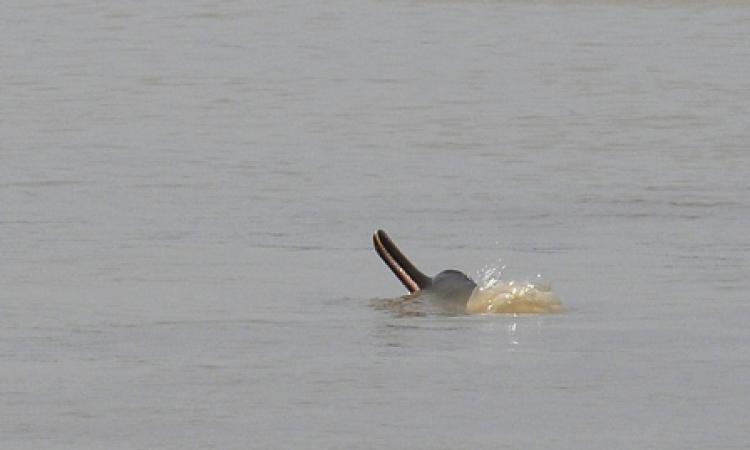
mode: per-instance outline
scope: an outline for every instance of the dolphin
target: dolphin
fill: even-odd
[[[453,269],[445,270],[432,277],[426,275],[415,267],[403,254],[383,230],[377,230],[373,235],[373,246],[380,257],[411,294],[427,293],[437,299],[466,304],[477,286],[475,282],[462,272]]]

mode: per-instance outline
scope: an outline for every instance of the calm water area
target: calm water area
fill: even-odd
[[[208,1],[124,2],[7,0],[0,5],[0,449],[750,449],[750,271],[750,2],[681,0],[449,1],[434,0]],[[386,229],[418,266],[429,274],[456,267],[476,279],[503,266],[504,280],[528,280],[541,273],[566,308],[563,313],[543,315],[402,315],[379,305],[406,292],[371,249],[371,235],[378,228]]]

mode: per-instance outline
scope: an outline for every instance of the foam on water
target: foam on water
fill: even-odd
[[[535,281],[520,282],[502,280],[502,272],[506,267],[503,265],[484,267],[478,276],[479,284],[466,304],[466,312],[470,314],[498,313],[515,314],[529,314],[556,313],[562,311],[562,304],[557,296],[552,292],[550,283],[542,281],[542,277],[538,274]]]

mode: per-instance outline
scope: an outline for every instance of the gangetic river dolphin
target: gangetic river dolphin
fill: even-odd
[[[431,278],[420,271],[408,260],[383,230],[377,230],[373,236],[373,244],[376,251],[386,264],[411,294],[415,294],[423,292],[428,293],[439,299],[466,304],[476,287],[476,283],[463,273],[457,270],[445,270]]]

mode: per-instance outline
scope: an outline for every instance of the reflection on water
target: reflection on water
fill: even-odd
[[[397,317],[410,316],[423,316],[426,314],[424,297],[417,295],[409,295],[395,298],[383,298],[373,299],[369,302],[373,308],[383,311],[392,311]]]
[[[421,292],[400,297],[395,298],[371,299],[371,306],[376,309],[391,312],[397,317],[420,316],[431,315],[454,316],[463,315],[467,314],[466,303],[460,299],[450,299],[437,296],[429,292],[421,291]]]
[[[442,352],[459,352],[463,354],[483,353],[488,356],[506,352],[527,351],[534,351],[547,346],[549,337],[546,332],[546,322],[551,317],[543,314],[495,314],[482,316],[463,314],[459,315],[426,313],[424,304],[418,311],[404,310],[419,303],[418,299],[403,299],[399,302],[394,299],[373,301],[373,306],[389,313],[375,317],[371,342],[380,354],[390,354],[415,351],[422,352],[437,348]]]
[[[544,327],[544,322],[545,316],[541,315],[532,316],[527,314],[521,316],[509,314],[496,316],[493,320],[482,319],[481,328],[483,335],[487,337],[486,341],[483,341],[480,347],[487,350],[496,350],[515,351],[538,342],[542,338]]]

